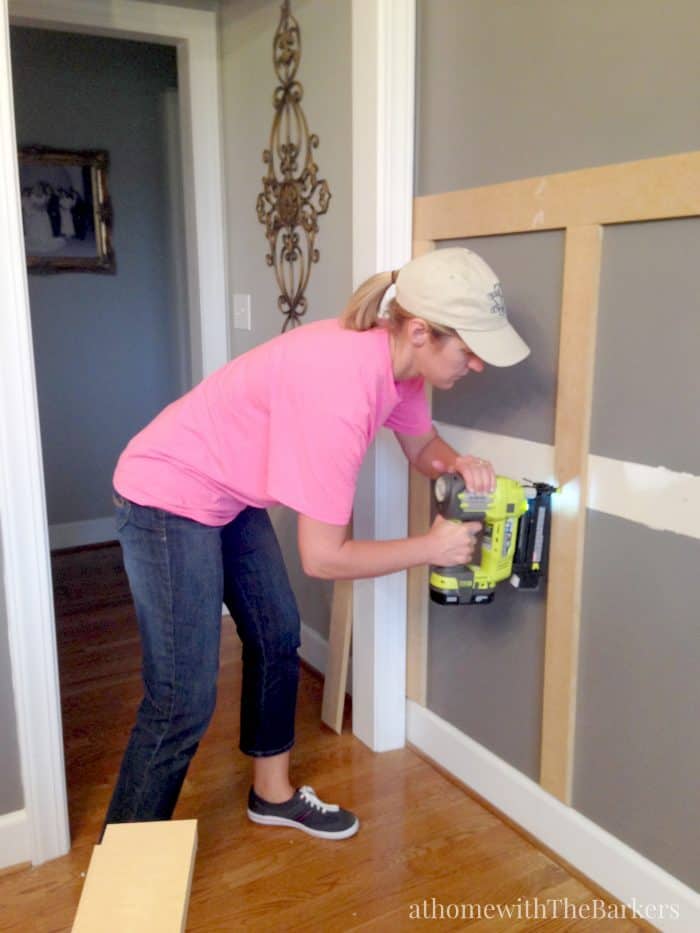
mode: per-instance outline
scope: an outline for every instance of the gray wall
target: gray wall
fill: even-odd
[[[697,367],[700,351],[700,329],[697,272],[700,262],[700,219],[688,219],[606,227],[604,237],[594,401],[591,430],[591,449],[594,454],[700,475],[700,434],[697,427],[700,396]]]
[[[416,193],[427,194],[609,163],[700,149],[700,60],[697,55],[698,10],[696,0],[588,0],[584,3],[556,0],[420,0]],[[700,706],[700,682],[695,675],[700,648],[694,575],[699,556],[698,541],[589,511],[586,549],[573,804],[577,809],[692,886],[700,887],[700,864],[694,830],[700,817],[696,787],[700,748],[694,713]],[[694,364],[700,350],[696,278],[699,223],[695,219],[605,229],[592,433],[592,453],[697,474],[700,470],[700,442],[695,428],[700,400]],[[544,601],[506,589],[491,608],[453,610],[431,607],[428,691],[429,707],[536,780],[541,724]],[[530,359],[512,372],[490,372],[434,399],[436,417],[448,422],[547,443],[552,442],[562,247],[560,234],[533,234],[470,241],[499,272],[512,316],[534,350]]]
[[[419,74],[417,194],[426,194],[697,149],[700,107],[699,59],[697,54],[698,10],[696,0],[454,0],[419,0]]]
[[[283,318],[277,308],[277,292],[273,271],[265,262],[267,247],[263,226],[257,220],[256,201],[266,169],[261,157],[268,145],[273,117],[272,97],[277,80],[272,61],[272,42],[279,20],[279,0],[224,0],[221,6],[223,95],[225,120],[225,163],[231,291],[252,295],[252,331],[232,330],[233,354],[238,354],[280,333]],[[345,0],[297,0],[292,7],[300,26],[302,54],[298,78],[304,89],[302,104],[311,132],[318,135],[321,143],[315,152],[320,176],[327,179],[332,195],[328,213],[320,218],[317,242],[321,261],[313,267],[307,294],[310,307],[304,319],[308,321],[338,316],[352,289],[352,160],[351,97],[351,5]],[[300,568],[296,544],[296,517],[285,509],[275,509],[272,516],[281,541],[304,622],[326,637],[333,584],[307,579]]]
[[[111,515],[111,477],[118,455],[128,439],[182,390],[171,300],[172,276],[166,227],[164,94],[177,84],[175,49],[170,47],[33,29],[11,28],[11,44],[18,144],[39,144],[68,149],[105,148],[110,156],[109,184],[114,208],[114,243],[118,272],[113,276],[79,273],[29,277],[32,320],[49,524],[76,522]]]
[[[676,534],[664,534],[621,519],[589,510],[587,523],[575,762],[574,805],[586,815],[696,889],[700,881],[698,774],[700,759],[700,732],[698,728],[700,651],[696,578],[700,561],[700,541]]]
[[[552,444],[554,439],[555,398],[560,327],[559,320],[561,299],[564,238],[561,230],[513,236],[481,238],[445,242],[439,246],[465,246],[477,252],[496,270],[509,270],[503,288],[510,315],[532,351],[527,364],[508,368],[487,367],[476,379],[467,381],[455,391],[434,390],[433,414],[437,420],[462,426]]]

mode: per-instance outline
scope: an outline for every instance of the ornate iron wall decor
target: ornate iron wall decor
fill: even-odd
[[[268,167],[257,202],[257,217],[265,225],[269,251],[266,257],[268,265],[273,266],[280,291],[278,307],[286,317],[282,330],[298,325],[307,308],[305,293],[313,263],[318,262],[320,253],[315,244],[319,217],[328,210],[331,195],[327,182],[318,178],[318,168],[313,157],[313,150],[318,147],[319,139],[315,134],[311,134],[301,104],[303,88],[296,78],[301,56],[301,42],[299,26],[290,9],[290,0],[284,0],[273,46],[274,67],[280,83],[273,95],[274,116],[268,149],[264,150],[262,160]]]

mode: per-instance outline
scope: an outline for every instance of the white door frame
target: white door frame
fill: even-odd
[[[355,287],[375,272],[397,269],[411,258],[415,111],[416,0],[352,0],[353,119],[353,281]],[[400,573],[354,583],[353,656],[353,733],[377,752],[404,746],[406,734],[406,573]],[[406,461],[390,431],[381,431],[363,466],[353,512],[354,534],[359,538],[393,539],[407,536],[408,472]]]
[[[8,16],[17,24],[155,42],[177,46],[181,115],[191,334],[193,342],[192,376],[195,382],[227,361],[229,355],[218,46],[217,13],[135,0],[58,0],[49,4],[40,0],[11,0],[0,0],[0,293],[3,297],[0,309],[0,522],[8,630],[25,808],[7,821],[14,852],[4,852],[4,865],[30,859],[35,865],[68,852],[70,846],[47,520],[19,191],[10,63]]]

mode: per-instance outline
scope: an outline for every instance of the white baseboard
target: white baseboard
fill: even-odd
[[[49,530],[50,549],[54,550],[82,546],[116,540],[117,536],[114,517],[107,517],[84,521],[50,525]]]
[[[30,828],[26,810],[19,810],[0,816],[0,869],[31,861]]]
[[[700,895],[683,883],[572,808],[563,804],[522,773],[430,711],[409,700],[407,704],[407,740],[424,754],[444,768],[574,867],[621,902],[628,905],[660,930],[676,933],[693,933],[700,929]]]

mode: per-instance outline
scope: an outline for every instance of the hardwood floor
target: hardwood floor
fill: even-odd
[[[351,736],[348,708],[340,738],[320,724],[322,681],[315,673],[303,668],[299,697],[293,780],[313,785],[323,800],[338,801],[357,812],[362,823],[358,836],[342,842],[320,841],[293,830],[258,826],[247,821],[245,810],[250,762],[237,750],[240,648],[231,623],[224,626],[219,697],[216,715],[190,770],[175,816],[199,820],[199,843],[187,927],[189,933],[244,930],[297,931],[408,930],[428,923],[435,930],[541,931],[631,931],[651,928],[637,920],[593,918],[593,909],[613,911],[615,904],[575,877],[408,748],[377,755]],[[34,869],[23,867],[0,873],[0,930],[10,933],[51,933],[69,930],[140,693],[138,639],[117,545],[54,554],[53,561],[72,848],[69,855]],[[511,906],[511,919],[492,917],[499,907]],[[551,899],[558,899],[556,920]]]

